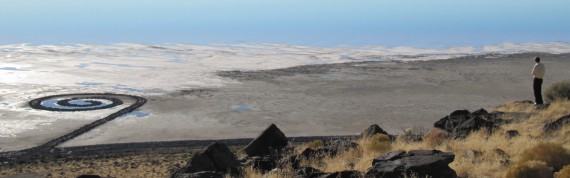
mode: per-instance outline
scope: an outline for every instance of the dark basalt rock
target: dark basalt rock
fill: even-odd
[[[369,168],[364,177],[378,177],[376,178],[384,177],[397,178],[415,175],[418,177],[436,177],[453,178],[457,177],[456,172],[447,165],[452,162],[456,156],[452,153],[435,150],[413,150],[406,153],[402,151],[393,151],[373,160],[373,167]]]
[[[288,140],[285,135],[275,124],[271,124],[268,128],[263,131],[258,137],[253,140],[246,146],[244,150],[248,156],[256,156],[267,155],[271,153],[272,151],[279,150],[283,148],[288,145]]]
[[[185,173],[194,173],[206,171],[214,172],[227,173],[237,173],[238,169],[240,165],[235,155],[231,152],[229,148],[223,144],[218,143],[214,143],[208,146],[206,150],[201,153],[194,154],[194,156],[188,161],[187,165],[171,173],[171,177],[178,177]]]
[[[224,176],[222,173],[211,171],[200,171],[202,172],[191,173],[187,173],[181,174],[175,178],[224,178]]]
[[[405,151],[401,150],[397,150],[395,151],[391,151],[377,158],[372,160],[372,165],[376,165],[374,164],[381,162],[391,161],[402,158],[406,153]]]
[[[516,137],[520,135],[518,131],[516,130],[509,130],[505,132],[506,137],[510,139],[511,138]]]
[[[434,123],[434,127],[450,132],[453,132],[454,129],[462,123],[468,120],[469,118],[469,114],[470,114],[468,110],[456,110],[449,115],[439,120]]]
[[[468,114],[469,117],[476,117],[485,116],[489,114],[487,110],[486,112],[486,110],[481,108],[482,109],[480,109]]]
[[[345,170],[343,171],[336,172],[332,173],[330,173],[323,175],[317,177],[319,178],[359,178],[363,177],[361,172],[354,170]]]
[[[323,173],[321,170],[311,167],[302,167],[295,170],[296,177],[301,178],[312,178],[321,176],[326,174],[327,173]]]
[[[548,123],[543,127],[543,131],[546,132],[551,132],[556,130],[566,125],[570,124],[570,115],[566,115],[554,121]]]
[[[264,173],[270,171],[275,168],[277,167],[276,158],[271,156],[266,156],[262,157],[256,156],[255,157],[251,157],[246,160],[242,165],[244,166],[242,167],[251,167],[254,169],[260,170],[260,171]]]
[[[453,134],[454,138],[466,138],[471,132],[480,130],[482,128],[491,128],[492,125],[493,124],[485,120],[480,117],[474,117],[462,123],[454,129]]]
[[[494,112],[490,113],[483,109],[479,109],[474,112],[470,113],[466,110],[457,110],[451,113],[450,115],[443,118],[434,123],[434,127],[450,132],[454,138],[458,139],[466,138],[471,132],[479,130],[485,128],[490,133],[503,124],[507,122],[499,118],[505,113],[499,112]]]
[[[361,133],[359,138],[364,139],[370,138],[371,137],[376,134],[383,134],[388,135],[388,133],[381,128],[376,124],[374,124],[372,125],[366,129]]]

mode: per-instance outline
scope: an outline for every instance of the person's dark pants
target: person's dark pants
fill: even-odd
[[[534,78],[533,85],[534,93],[536,104],[543,104],[543,101],[541,93],[541,87],[543,80],[543,79],[538,78]]]

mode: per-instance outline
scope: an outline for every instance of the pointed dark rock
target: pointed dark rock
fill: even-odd
[[[275,124],[271,124],[268,128],[263,131],[258,137],[253,140],[246,146],[244,150],[248,156],[258,156],[270,154],[272,151],[279,150],[283,148],[288,145],[288,140],[285,135]]]
[[[377,124],[373,124],[361,133],[360,136],[361,139],[366,139],[371,137],[376,134],[383,134],[388,135],[388,133],[381,128]]]

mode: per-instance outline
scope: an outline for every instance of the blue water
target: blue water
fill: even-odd
[[[78,82],[75,84],[86,86],[94,86],[103,84],[104,83],[92,82]]]
[[[119,67],[128,67],[140,68],[155,69],[160,67],[157,66],[138,66],[127,64],[116,64],[112,63],[96,62],[92,62],[92,64],[107,65]]]
[[[120,117],[124,117],[133,116],[138,118],[142,118],[150,115],[151,114],[147,112],[137,111],[134,111],[130,112]]]
[[[73,100],[69,102],[70,104],[79,105],[87,105],[92,104],[83,100]]]
[[[3,0],[0,6],[0,44],[26,43],[37,44],[85,43],[106,44],[125,42],[151,44],[173,43],[204,44],[219,42],[234,43],[280,43],[325,46],[354,45],[372,45],[430,47],[437,47],[453,45],[481,45],[505,42],[521,43],[528,42],[537,42],[570,41],[570,1],[566,0],[485,0],[469,1],[447,0],[369,0],[349,1],[327,0],[277,0],[273,1],[257,0],[230,1],[202,0],[185,1],[173,0],[154,1],[148,0],[106,0],[88,1],[66,0]]]
[[[251,107],[247,105],[243,104],[239,104],[241,105],[235,105],[231,108],[233,108],[233,110],[238,111],[244,111],[251,110]]]
[[[124,90],[134,92],[142,92],[145,90],[134,88],[128,87],[124,85],[118,85],[111,87],[114,89],[120,90]]]
[[[91,64],[86,63],[82,63],[80,64],[75,66],[75,67],[80,68],[85,68],[89,66]]]

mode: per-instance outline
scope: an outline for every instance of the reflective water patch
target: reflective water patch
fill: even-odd
[[[247,105],[243,104],[239,104],[241,105],[236,105],[232,106],[233,110],[238,111],[244,111],[251,110],[251,107]]]
[[[89,86],[100,85],[104,83],[92,82],[78,82],[76,84],[85,86]]]
[[[146,117],[150,115],[151,114],[147,112],[137,111],[133,111],[121,116],[122,117],[124,118],[125,117],[133,116],[139,118],[141,118]]]

